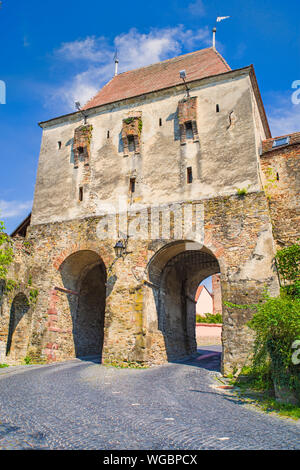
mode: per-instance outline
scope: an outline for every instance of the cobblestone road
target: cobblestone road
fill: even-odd
[[[171,449],[300,449],[300,423],[264,414],[246,406],[237,399],[214,388],[220,357],[207,354],[208,358],[187,363],[175,363],[143,370],[123,370],[101,366],[95,362],[77,360],[46,366],[28,366],[21,368],[2,369],[0,375],[0,449]]]

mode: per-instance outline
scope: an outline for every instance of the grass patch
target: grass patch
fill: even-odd
[[[129,369],[127,368],[134,369],[145,369],[149,368],[149,366],[142,363],[137,362],[123,361],[122,362],[114,361],[108,362],[110,361],[105,361],[104,360],[103,365],[109,367],[114,367],[120,369]]]
[[[9,366],[9,365],[5,363],[0,363],[0,368],[10,367]]]
[[[222,315],[219,313],[214,314],[210,313],[205,313],[204,316],[203,316],[196,314],[196,322],[199,323],[209,323],[211,324],[222,323]]]
[[[253,377],[249,372],[249,375],[246,373],[230,380],[230,384],[238,387],[237,395],[242,399],[251,404],[257,407],[262,411],[266,413],[274,413],[283,417],[288,417],[296,420],[300,419],[300,407],[295,405],[279,403],[275,398],[274,391],[269,388],[263,380]]]

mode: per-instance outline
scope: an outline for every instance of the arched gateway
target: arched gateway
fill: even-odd
[[[59,268],[64,288],[71,293],[67,294],[68,305],[67,314],[72,322],[72,337],[74,344],[74,352],[76,357],[98,355],[102,354],[103,341],[106,287],[106,269],[102,260],[98,254],[93,251],[87,250],[83,250],[75,253],[66,258]]]
[[[148,304],[148,314],[154,321],[157,315],[157,328],[163,334],[167,359],[172,360],[191,355],[195,353],[197,348],[195,333],[195,294],[199,283],[212,274],[220,272],[220,267],[217,259],[208,249],[195,242],[189,241],[177,241],[166,245],[157,252],[150,261],[148,267],[149,284],[153,290],[153,303]]]

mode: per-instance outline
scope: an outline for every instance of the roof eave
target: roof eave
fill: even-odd
[[[84,110],[87,115],[96,112],[104,107],[123,102],[144,96],[150,95],[156,93],[165,91],[169,89],[173,89],[179,88],[185,91],[185,85],[180,83],[180,84],[170,86],[147,92],[118,100],[109,102],[89,108],[87,108]],[[238,74],[244,74],[249,71],[250,73],[252,65],[238,69],[230,70],[229,71],[189,81],[185,82],[188,84],[191,84],[208,80],[212,80],[216,78],[221,78],[231,74],[233,75]],[[75,112],[59,116],[46,121],[39,122],[38,125],[42,128],[47,127],[47,124],[61,120],[67,118],[74,116],[81,116],[80,110]],[[257,83],[256,81],[257,89],[258,87]]]

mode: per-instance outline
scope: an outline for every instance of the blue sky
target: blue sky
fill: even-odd
[[[113,2],[94,0],[84,2],[76,0],[26,1],[3,0],[0,12],[0,80],[5,81],[7,89],[6,104],[0,104],[1,185],[0,192],[0,209],[9,233],[30,211],[32,203],[41,136],[41,130],[36,123],[74,110],[73,101],[78,100],[83,103],[111,78],[114,70],[113,59],[115,47],[119,50],[120,71],[124,71],[205,47],[211,46],[211,29],[215,24],[216,17],[230,15],[231,18],[218,24],[217,37],[217,47],[232,68],[240,68],[253,62],[273,135],[277,135],[300,130],[300,105],[291,104],[292,82],[300,79],[299,63],[300,39],[298,28],[300,12],[299,1],[261,0],[189,0],[155,0],[144,2],[133,0],[129,3],[117,0]]]

